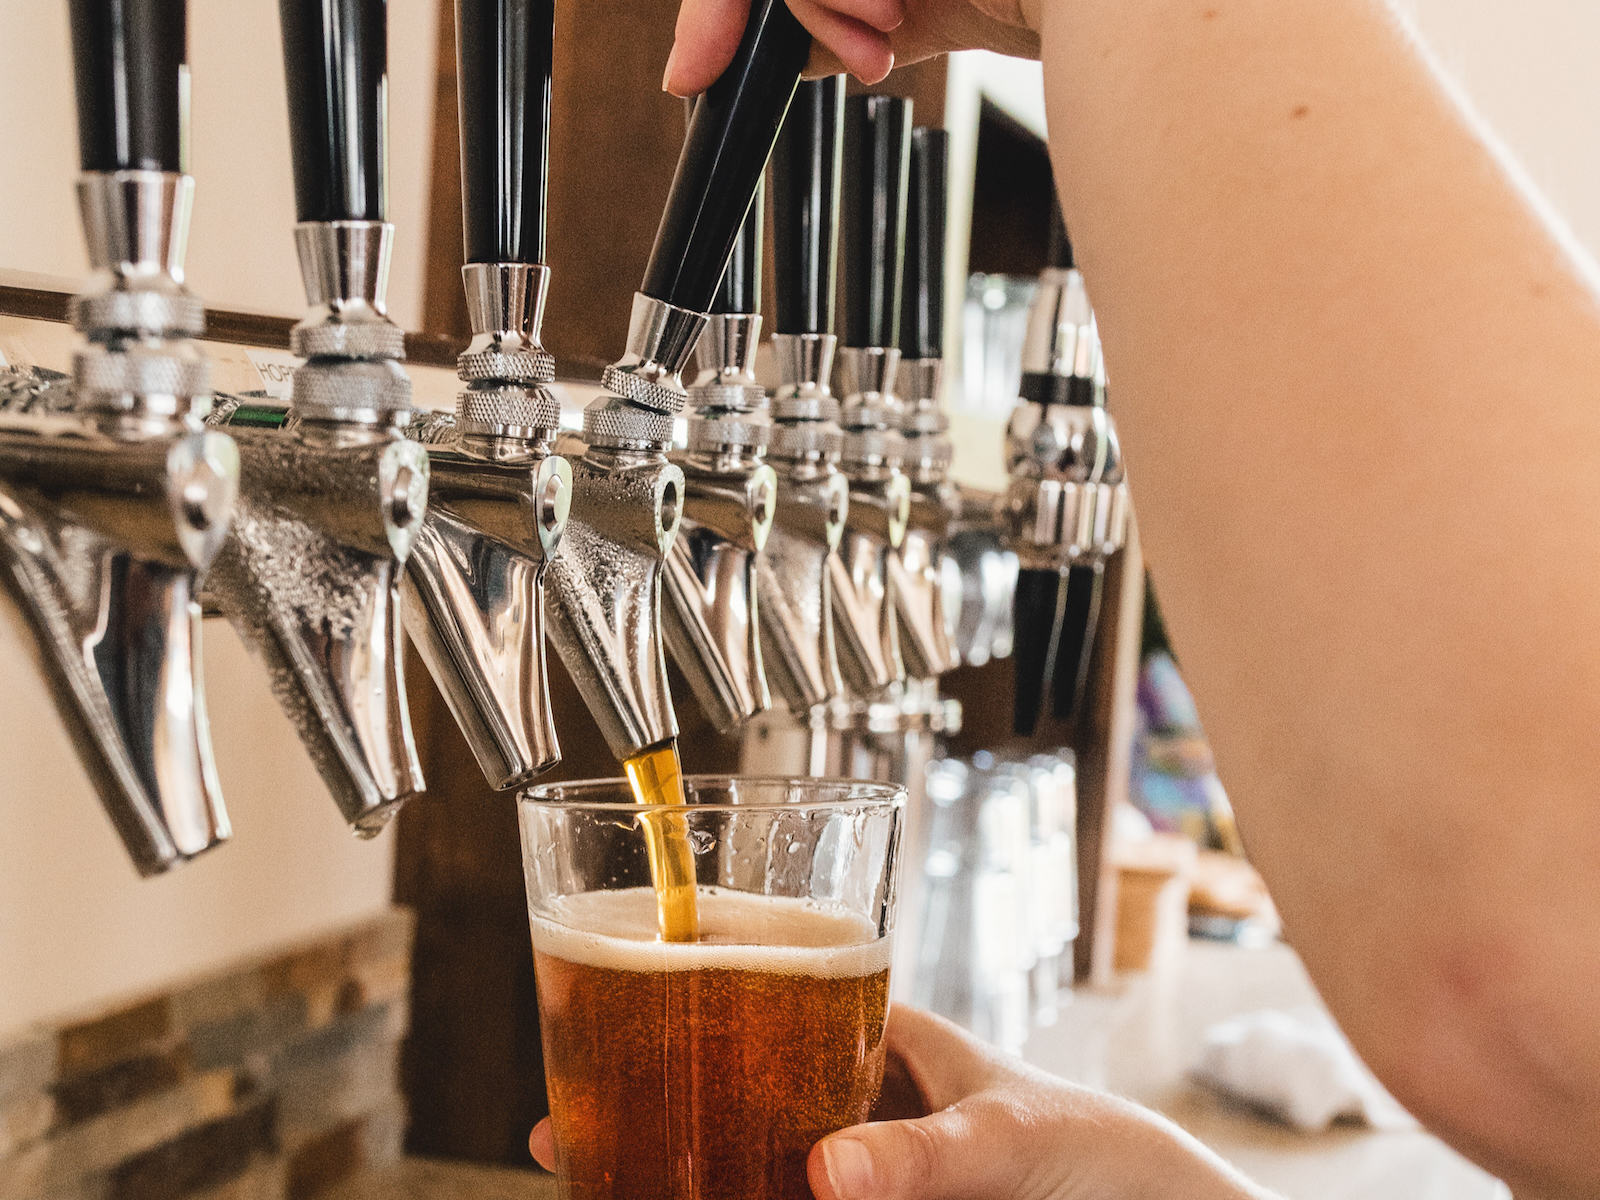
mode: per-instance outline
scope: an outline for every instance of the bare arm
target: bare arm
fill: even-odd
[[[1318,986],[1359,1049],[1399,1098],[1464,1151],[1529,1191],[1594,1195],[1600,1173],[1600,727],[1600,321],[1591,284],[1539,220],[1384,6],[1369,0],[1045,0],[1041,15],[1053,156],[1066,212],[1099,315],[1149,560],[1246,838]]]
[[[1067,219],[1099,316],[1147,554],[1248,844],[1324,997],[1373,1069],[1431,1127],[1526,1195],[1600,1195],[1600,775],[1600,366],[1600,315],[1592,282],[1539,217],[1382,0],[1026,0],[1019,11],[997,0],[914,0],[885,15],[881,0],[831,0],[855,24],[832,44],[840,59],[870,78],[897,48],[904,58],[982,42],[984,22],[1018,20],[1041,36],[1054,163]],[[677,91],[704,85],[727,59],[689,14],[743,7],[739,0],[685,0]]]

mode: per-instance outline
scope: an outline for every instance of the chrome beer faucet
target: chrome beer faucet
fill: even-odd
[[[548,174],[548,124],[553,34],[552,8],[531,0],[457,0],[457,55],[463,173],[463,211],[467,263],[462,270],[474,339],[457,362],[463,384],[453,419],[431,421],[422,433],[431,463],[428,511],[407,564],[403,588],[405,624],[492,788],[520,788],[560,759],[549,701],[545,649],[545,574],[564,534],[573,492],[573,468],[551,449],[559,425],[560,405],[547,386],[554,378],[554,359],[539,341],[550,270],[543,265]]]
[[[859,705],[886,700],[905,678],[888,560],[904,540],[910,505],[910,482],[900,470],[905,448],[900,428],[903,403],[894,392],[900,355],[896,335],[900,307],[912,102],[880,95],[847,99],[845,112],[843,208],[845,343],[841,350],[842,425],[844,432],[841,466],[850,483],[850,501],[839,552],[833,564],[833,598],[840,663],[846,685]]]
[[[1007,426],[1006,449],[1010,481],[1000,512],[1020,564],[1015,600],[1016,728],[1020,735],[1034,731],[1046,689],[1051,693],[1054,716],[1065,720],[1079,711],[1086,688],[1106,561],[1125,543],[1129,510],[1128,492],[1114,423],[1105,410],[1105,374],[1094,316],[1058,207],[1054,209],[1048,262],[1031,307],[1022,356],[1022,393]]]
[[[71,303],[71,320],[88,342],[75,353],[70,388],[8,388],[11,402],[0,416],[0,552],[7,588],[30,626],[57,710],[137,871],[149,877],[222,843],[231,834],[214,765],[204,697],[198,581],[215,557],[230,521],[238,480],[238,456],[228,436],[203,431],[200,420],[210,405],[208,363],[192,340],[203,331],[204,307],[183,285],[183,259],[193,185],[180,160],[186,33],[184,0],[167,0],[130,9],[101,0],[74,0],[70,8],[78,101],[82,173],[77,191],[95,284]]]
[[[826,709],[843,691],[835,639],[832,578],[849,506],[849,482],[838,469],[844,439],[837,423],[840,410],[829,385],[837,338],[832,332],[845,88],[843,75],[800,83],[772,155],[775,237],[776,309],[772,342],[782,382],[774,397],[767,458],[777,473],[777,496],[773,526],[757,569],[764,663],[776,693],[812,732],[811,771],[818,775],[825,769]]]
[[[775,470],[763,462],[770,431],[766,390],[755,380],[754,363],[762,320],[759,312],[763,198],[759,180],[755,197],[740,229],[697,347],[700,375],[688,391],[687,450],[673,455],[686,477],[679,534],[668,555],[663,632],[667,645],[703,711],[720,732],[731,733],[771,705],[760,642],[757,566],[772,525],[777,489]]]
[[[550,566],[550,637],[617,758],[625,759],[676,736],[677,724],[665,676],[661,612],[662,575],[685,504],[685,471],[665,458],[672,439],[672,418],[686,403],[681,374],[708,320],[707,314],[810,48],[810,38],[781,0],[756,0],[734,60],[697,104],[640,291],[634,297],[626,353],[601,376],[608,396],[591,404],[583,414],[587,453],[573,465],[573,499],[563,551]],[[751,512],[747,498],[735,498],[729,511]],[[727,533],[749,517],[728,518]]]
[[[952,520],[960,514],[960,498],[947,476],[952,457],[947,418],[940,406],[943,348],[944,242],[946,225],[948,136],[943,130],[919,128],[912,131],[905,265],[899,339],[901,358],[896,377],[902,397],[903,469],[911,483],[910,511],[903,543],[889,561],[907,676],[922,683],[928,701],[936,700],[936,677],[958,665],[951,637],[957,597],[946,595],[945,544]]]
[[[280,0],[297,206],[296,245],[310,312],[291,332],[291,350],[307,360],[294,374],[288,421],[281,430],[233,427],[242,461],[239,513],[211,577],[210,587],[222,610],[266,661],[275,691],[346,819],[361,837],[378,833],[404,800],[424,789],[409,719],[401,658],[400,575],[423,523],[430,474],[427,450],[402,435],[413,414],[410,382],[401,366],[403,333],[386,314],[385,297],[393,228],[384,217],[386,46],[385,7],[360,0]]]

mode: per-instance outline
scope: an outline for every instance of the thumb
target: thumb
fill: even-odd
[[[817,1200],[1014,1200],[1023,1182],[1018,1173],[1019,1156],[1008,1152],[1014,1116],[984,1096],[923,1118],[860,1125],[826,1138],[814,1148],[808,1161],[808,1178]]]

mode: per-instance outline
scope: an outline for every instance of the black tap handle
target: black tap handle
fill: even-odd
[[[1064,601],[1065,581],[1057,570],[1025,568],[1019,571],[1013,599],[1014,732],[1022,738],[1033,735],[1042,710],[1044,694],[1051,684],[1055,665],[1054,661]]]
[[[465,252],[468,263],[501,262],[540,263],[544,261],[554,27],[554,0],[456,0],[457,63]]]
[[[740,227],[724,272],[710,307],[711,313],[752,314],[760,311],[765,189],[764,180],[758,179],[755,195],[744,221]]]
[[[383,95],[387,88],[387,0],[280,0],[297,215],[298,221],[386,220],[385,144],[387,135]]]
[[[1070,566],[1066,576],[1062,619],[1051,687],[1053,716],[1059,720],[1074,720],[1082,710],[1088,688],[1089,673],[1100,614],[1104,585],[1104,563]]]
[[[835,268],[839,223],[845,76],[839,75],[800,83],[772,154],[776,309],[774,331],[781,334],[827,334],[833,331]]]
[[[906,245],[899,343],[903,359],[942,359],[943,353],[945,240],[948,191],[948,135],[944,130],[921,127],[912,131],[905,241]]]
[[[731,64],[697,103],[640,290],[646,295],[686,310],[708,312],[810,50],[811,37],[782,0],[754,0],[746,29]]]
[[[182,108],[180,79],[186,64],[186,0],[70,0],[70,15],[82,170],[98,172],[133,170],[180,172],[185,168],[181,151],[186,114]]]
[[[1076,266],[1073,249],[1065,225],[1058,197],[1052,195],[1049,237],[1047,245],[1046,268],[1072,269]]]
[[[880,96],[850,97],[846,106],[842,208],[844,324],[842,344],[849,347],[896,346],[902,284],[907,186],[912,120],[911,100]]]

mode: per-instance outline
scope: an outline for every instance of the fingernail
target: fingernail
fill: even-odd
[[[824,1163],[829,1181],[836,1195],[843,1200],[862,1200],[870,1194],[873,1181],[871,1157],[867,1148],[858,1141],[842,1138],[833,1138],[824,1143]]]
[[[662,82],[662,91],[669,91],[669,84],[673,74],[673,68],[678,52],[678,47],[675,40],[664,70]]]

